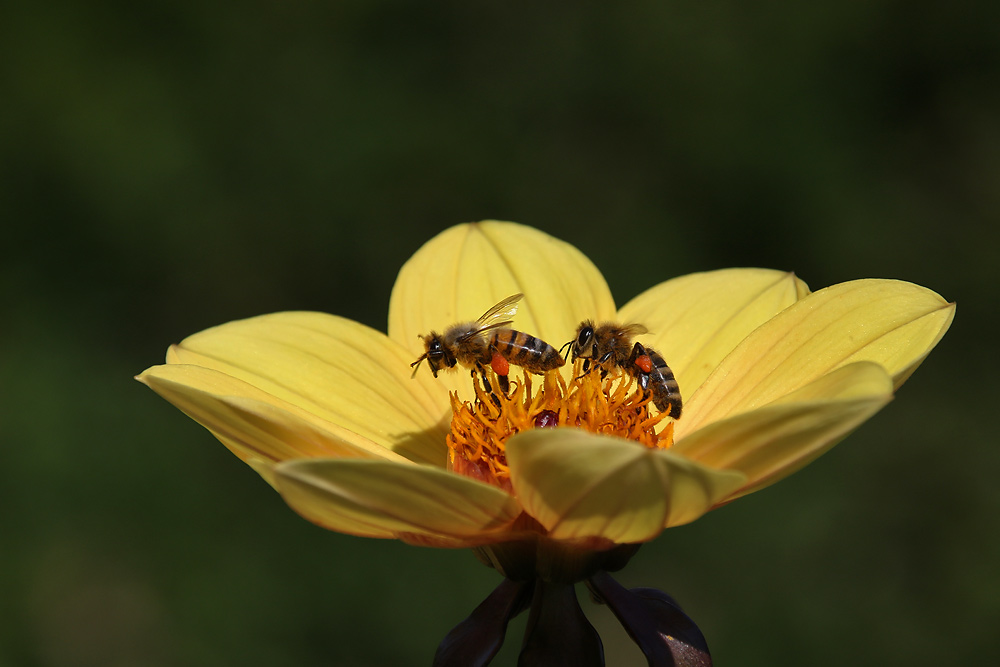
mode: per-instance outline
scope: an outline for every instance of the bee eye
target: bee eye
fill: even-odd
[[[578,340],[578,345],[584,346],[588,343],[591,338],[593,334],[593,327],[588,326],[581,329],[579,333]]]
[[[437,339],[433,339],[428,345],[427,350],[427,355],[429,359],[435,359],[443,356],[443,352],[442,347],[440,343]]]

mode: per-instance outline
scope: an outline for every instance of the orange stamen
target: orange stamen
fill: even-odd
[[[515,433],[538,427],[573,427],[632,440],[651,448],[667,448],[673,443],[673,425],[667,413],[651,412],[651,396],[641,390],[632,376],[619,374],[602,379],[599,372],[584,373],[578,366],[569,382],[557,371],[546,373],[536,387],[530,374],[525,373],[520,382],[511,382],[513,389],[508,397],[501,392],[490,393],[483,389],[479,377],[472,378],[475,395],[474,401],[460,401],[456,394],[450,395],[453,414],[450,432],[447,437],[449,469],[512,492],[504,443]],[[499,386],[492,374],[497,372],[494,365],[498,355],[494,355],[494,363],[485,371],[492,387]]]

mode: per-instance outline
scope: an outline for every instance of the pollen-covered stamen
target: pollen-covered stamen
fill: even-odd
[[[476,394],[474,401],[460,401],[456,394],[451,395],[453,418],[447,441],[449,449],[449,469],[511,491],[505,448],[507,439],[519,432],[533,428],[563,426],[582,428],[591,432],[621,437],[654,448],[668,448],[673,442],[673,424],[667,413],[651,412],[651,398],[631,375],[621,373],[602,378],[599,372],[583,372],[579,359],[568,383],[558,371],[548,372],[540,380],[540,386],[534,387],[532,374],[524,373],[520,381],[515,380],[510,395],[499,392],[488,393],[474,375],[471,382]],[[486,367],[485,372],[492,387],[497,386],[494,370]]]

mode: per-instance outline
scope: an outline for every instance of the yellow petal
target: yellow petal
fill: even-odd
[[[402,457],[390,450],[332,423],[326,422],[299,407],[276,398],[240,380],[211,369],[184,365],[161,365],[149,369],[137,378],[196,421],[206,427],[242,460],[273,463],[295,458],[322,457],[373,458],[406,461]]]
[[[449,401],[445,389],[428,376],[411,378],[410,354],[381,333],[353,321],[321,313],[285,312],[232,322],[195,334],[171,349],[167,361],[214,369],[255,387],[272,396],[371,441],[392,449],[415,461],[444,466]]]
[[[277,488],[287,503],[307,520],[334,531],[368,537],[424,536],[475,540],[503,530],[520,514],[521,508],[511,496],[500,489],[430,466],[403,464],[388,461],[315,459],[294,461],[275,466]]]
[[[683,397],[688,398],[722,360],[753,330],[796,301],[809,293],[808,287],[792,273],[764,269],[738,268],[685,275],[662,283],[642,293],[620,309],[619,318],[624,322],[636,322],[645,325],[651,333],[640,338],[660,352],[676,375]]]
[[[719,366],[686,403],[685,415],[678,421],[675,434],[681,438],[708,423],[765,405],[795,391],[832,370],[857,361],[872,361],[883,366],[898,387],[938,342],[952,321],[955,309],[934,292],[910,283],[888,280],[859,280],[833,286],[809,295],[786,309],[750,334]]]
[[[882,366],[872,362],[857,362],[839,368],[767,406],[710,424],[675,442],[672,452],[712,468],[738,470],[747,476],[746,485],[726,498],[724,502],[767,486],[800,469],[829,449],[891,400],[893,388],[891,379]]]
[[[557,348],[570,339],[580,321],[587,318],[614,318],[615,306],[609,288],[597,268],[573,246],[532,228],[514,223],[487,221],[453,226],[429,241],[402,267],[390,298],[388,333],[390,337],[410,350],[412,361],[425,351],[418,337],[433,330],[440,333],[457,322],[474,321],[495,304],[514,293],[525,294],[514,319],[513,328],[541,338]],[[438,378],[452,390],[469,385],[466,372],[460,379],[449,373]]]
[[[687,523],[701,516],[722,498],[744,484],[746,478],[739,472],[716,471],[661,450],[653,450],[623,439],[597,435],[573,428],[533,429],[508,440],[506,449],[514,490],[523,507],[558,539],[601,537],[620,543],[648,541],[666,527]]]

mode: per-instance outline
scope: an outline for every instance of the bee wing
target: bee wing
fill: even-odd
[[[648,333],[647,327],[641,324],[637,323],[630,323],[632,324],[627,324],[622,327],[622,331],[631,337]]]
[[[463,334],[456,339],[456,343],[464,342],[478,336],[485,336],[490,330],[506,327],[512,323],[512,319],[503,321],[494,322],[488,325],[475,328]]]
[[[523,293],[518,293],[504,299],[485,312],[476,322],[475,328],[459,337],[457,341],[464,341],[493,329],[505,327],[511,324],[518,308],[518,303],[523,297]]]
[[[490,325],[501,318],[508,320],[508,324],[517,312],[519,302],[524,296],[521,292],[510,296],[504,299],[485,312],[477,321],[481,328],[492,328]]]

